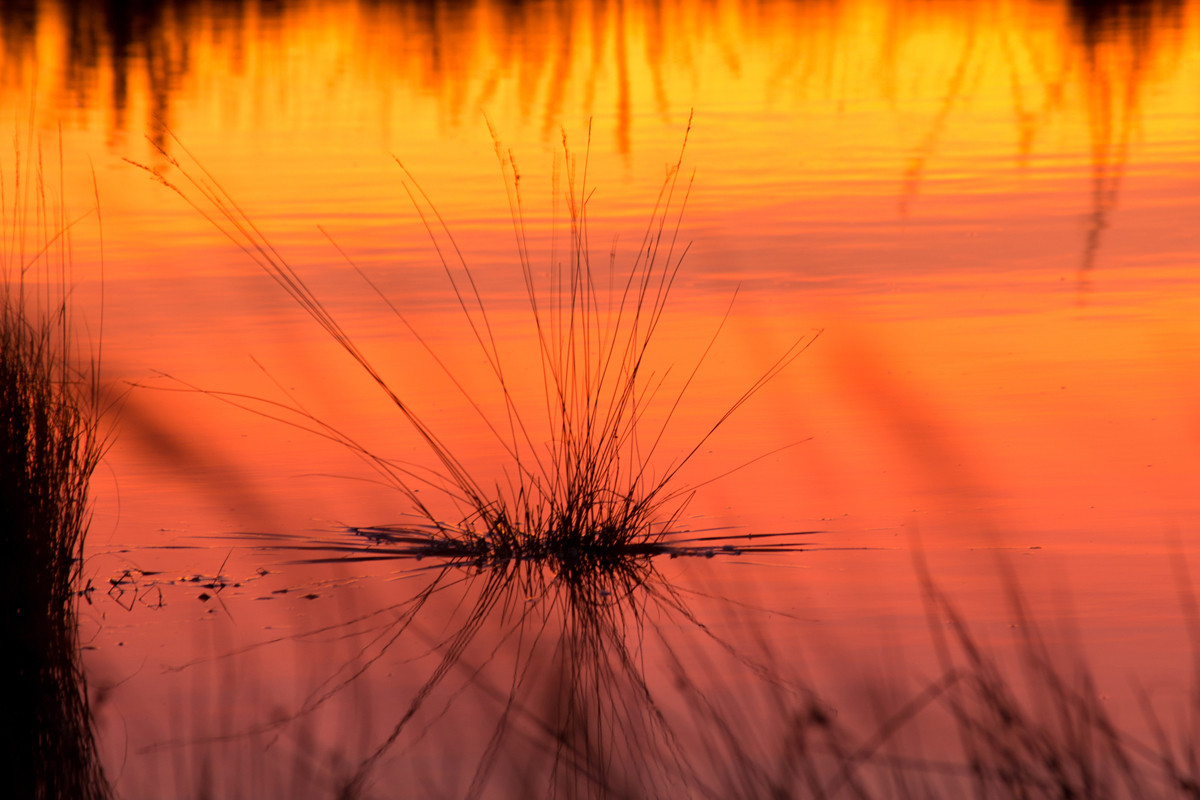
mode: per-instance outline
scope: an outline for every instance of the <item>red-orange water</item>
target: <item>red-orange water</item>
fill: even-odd
[[[1010,562],[1041,619],[1073,629],[1103,680],[1186,687],[1189,664],[1170,558],[1191,552],[1200,508],[1200,297],[1198,277],[1200,5],[1139,4],[1096,17],[1026,0],[942,4],[849,0],[829,3],[469,4],[452,8],[318,2],[248,7],[240,18],[207,6],[155,13],[133,25],[40,4],[32,21],[5,17],[4,110],[22,150],[9,159],[30,175],[31,130],[56,198],[59,139],[68,219],[91,207],[94,168],[103,218],[104,280],[95,215],[71,229],[77,306],[98,335],[102,283],[104,368],[111,380],[136,382],[96,493],[92,569],[98,584],[130,567],[181,575],[223,572],[294,591],[258,602],[253,582],[234,592],[226,615],[187,586],[162,587],[165,609],[121,612],[103,599],[87,613],[96,632],[88,663],[97,685],[119,684],[100,716],[111,753],[168,739],[205,693],[161,667],[328,621],[394,589],[360,570],[288,565],[217,536],[248,530],[327,537],[335,525],[393,522],[410,510],[345,449],[195,393],[163,391],[186,385],[292,401],[383,455],[429,463],[429,455],[357,367],[243,255],[182,200],[125,159],[183,177],[143,136],[183,159],[184,146],[261,227],[404,397],[486,482],[503,474],[503,452],[455,389],[316,227],[320,224],[408,316],[472,396],[495,414],[499,396],[403,187],[397,156],[431,197],[479,280],[512,371],[528,373],[536,363],[502,176],[488,123],[518,163],[527,235],[541,264],[566,245],[562,134],[595,192],[588,204],[595,263],[627,262],[693,117],[683,161],[691,189],[679,236],[690,243],[655,350],[677,391],[737,290],[730,320],[672,418],[663,452],[684,453],[793,340],[823,331],[815,344],[706,443],[681,477],[697,484],[790,443],[797,443],[699,489],[688,524],[753,532],[816,530],[830,551],[668,567],[674,577],[797,616],[760,622],[782,652],[807,648],[818,673],[872,673],[901,651],[921,670],[932,661],[910,553],[919,540],[939,579],[989,637],[1009,637],[996,559]],[[301,686],[333,649],[244,668],[243,685]],[[139,765],[129,785],[136,793],[167,779]]]

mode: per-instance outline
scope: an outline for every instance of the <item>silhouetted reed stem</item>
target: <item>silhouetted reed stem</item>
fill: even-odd
[[[0,559],[0,612],[3,616],[4,681],[0,688],[4,708],[3,749],[9,768],[4,777],[5,796],[26,798],[100,798],[110,794],[97,759],[78,645],[77,611],[84,539],[88,524],[88,484],[103,452],[96,401],[97,362],[91,360],[81,371],[77,366],[65,284],[65,262],[47,256],[67,228],[48,216],[40,165],[36,174],[39,200],[29,203],[4,198],[4,282],[0,287],[0,534],[6,551]],[[26,281],[26,275],[55,271],[64,270],[47,282]],[[32,257],[26,257],[25,236],[44,242]],[[17,198],[23,194],[18,168]]]

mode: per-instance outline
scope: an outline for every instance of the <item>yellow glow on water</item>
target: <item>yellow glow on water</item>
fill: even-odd
[[[778,145],[778,139],[804,145],[854,145],[886,131],[915,146],[940,131],[962,142],[984,142],[971,153],[1011,150],[1013,133],[1024,149],[1062,119],[1087,129],[1090,114],[1119,113],[1124,102],[1151,92],[1156,126],[1186,126],[1191,105],[1189,80],[1196,62],[1194,8],[1186,5],[1179,28],[1110,36],[1084,48],[1064,5],[1020,2],[936,5],[850,0],[842,3],[572,4],[568,7],[524,6],[516,10],[484,1],[448,13],[435,5],[428,16],[407,5],[365,7],[351,2],[298,4],[264,20],[256,3],[238,25],[200,14],[179,19],[165,13],[150,41],[120,59],[101,38],[84,63],[73,64],[63,12],[52,2],[41,7],[35,51],[21,62],[26,73],[39,72],[38,107],[59,112],[78,105],[103,115],[107,131],[136,139],[156,116],[183,132],[288,131],[294,135],[282,144],[313,155],[368,142],[385,145],[409,131],[475,128],[482,109],[506,132],[532,125],[537,134],[553,141],[560,125],[596,116],[619,152],[644,147],[650,119],[665,115],[677,121],[690,108],[709,109],[743,129],[726,154]],[[301,132],[325,131],[319,149]],[[10,87],[10,102],[24,103],[19,84]],[[819,112],[795,117],[801,107]]]

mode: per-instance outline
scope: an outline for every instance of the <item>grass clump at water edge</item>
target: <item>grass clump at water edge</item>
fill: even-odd
[[[106,446],[100,426],[98,356],[80,353],[68,300],[69,250],[65,243],[70,224],[47,199],[39,148],[32,150],[39,162],[24,181],[18,151],[16,176],[3,200],[3,283],[0,287],[0,525],[6,550],[0,566],[0,606],[5,637],[3,748],[10,766],[5,775],[6,789],[19,797],[100,798],[110,794],[97,758],[83,672],[79,659],[76,607],[80,594],[83,547],[89,521],[88,486]]]

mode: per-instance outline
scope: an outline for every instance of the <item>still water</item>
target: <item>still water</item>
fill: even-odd
[[[1200,16],[1197,2],[904,2],[313,2],[4,5],[1,103],[14,135],[11,163],[28,174],[39,142],[48,194],[70,218],[75,308],[103,349],[103,372],[125,396],[114,445],[96,481],[87,573],[100,589],[81,610],[88,675],[105,770],[122,796],[327,796],[354,777],[365,796],[600,794],[736,796],[795,779],[778,758],[798,709],[829,708],[863,741],[943,670],[934,642],[948,617],[922,600],[920,559],[982,641],[1013,660],[1035,620],[1052,649],[1081,659],[1096,682],[1089,695],[1134,732],[1146,728],[1136,686],[1167,710],[1188,694],[1192,662],[1179,589],[1200,514]],[[739,535],[813,530],[801,552],[661,560],[646,585],[584,620],[562,590],[404,562],[336,561],[337,550],[280,551],[272,544],[346,543],[345,526],[402,523],[414,509],[349,448],[223,401],[259,398],[298,408],[383,457],[434,468],[429,451],[364,372],[227,237],[147,169],[190,193],[187,174],[220,186],[298,273],[395,390],[485,487],[507,482],[513,467],[483,419],[505,420],[505,402],[406,186],[433,203],[437,241],[456,265],[442,221],[477,283],[536,448],[551,438],[510,205],[516,165],[524,237],[539,281],[569,252],[571,179],[586,189],[590,256],[601,282],[630,268],[668,172],[682,153],[679,268],[649,359],[657,392],[641,423],[664,434],[646,468],[658,476],[703,440],[675,481],[698,487],[677,527]],[[794,342],[818,337],[707,439],[709,430]],[[921,723],[928,751],[954,735],[935,719]],[[833,793],[854,788],[835,775],[819,782]],[[1014,592],[1029,602],[1026,618],[1011,609]],[[404,313],[417,339],[373,288]]]

